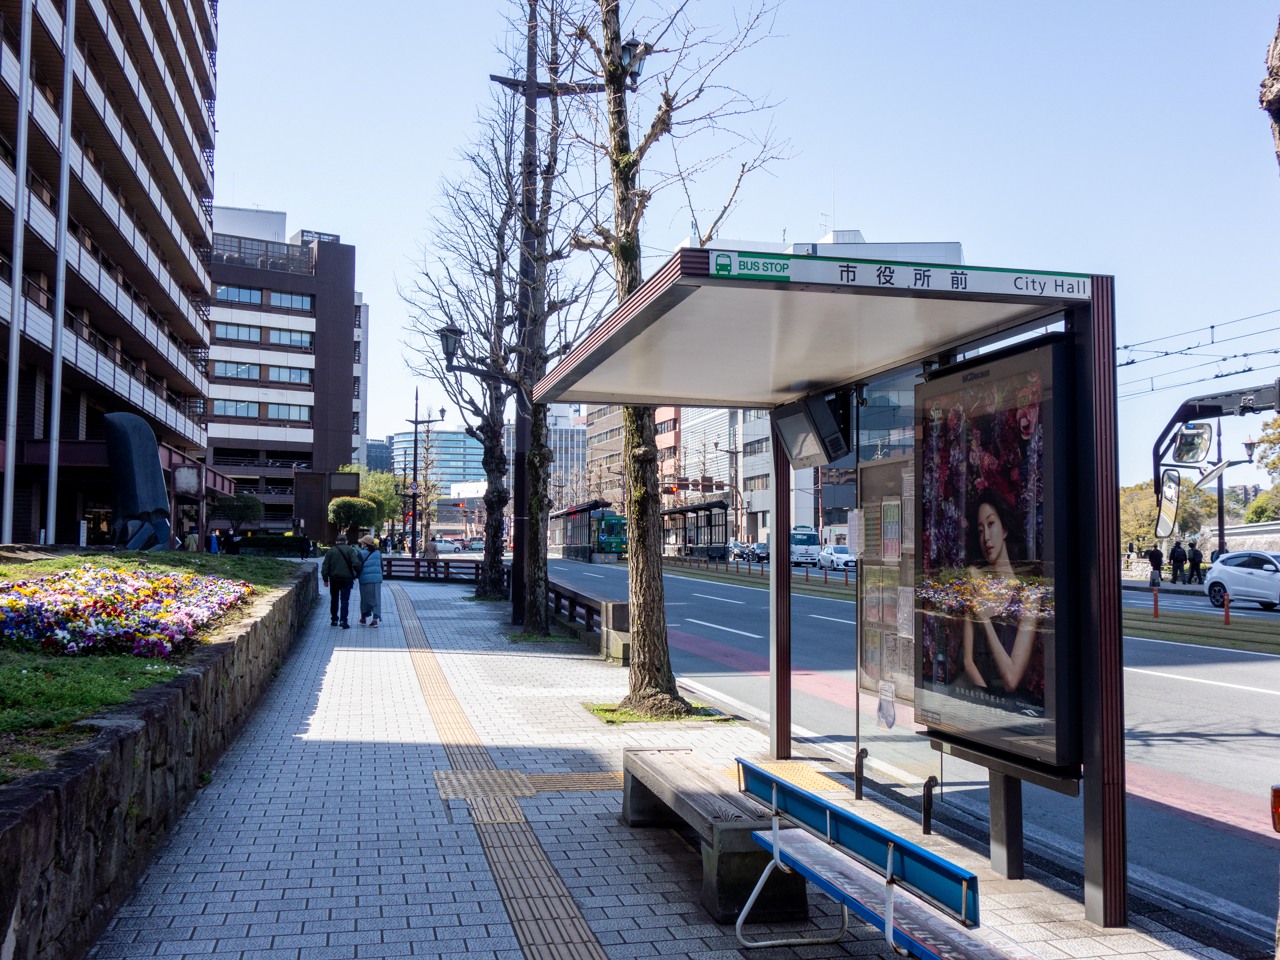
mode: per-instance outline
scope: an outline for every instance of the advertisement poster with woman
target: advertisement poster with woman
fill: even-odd
[[[1050,343],[941,374],[917,388],[920,535],[915,596],[917,675],[916,717],[919,722],[936,730],[1052,765],[1060,765],[1070,751],[1057,724],[1071,700],[1069,674],[1057,645],[1058,601],[1055,549],[1062,545],[1054,530],[1054,443],[1063,404],[1054,402],[1055,369],[1065,361]]]

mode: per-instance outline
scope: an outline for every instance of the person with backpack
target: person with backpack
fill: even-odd
[[[361,550],[360,555],[362,565],[359,575],[360,615],[360,624],[364,625],[368,619],[370,627],[378,628],[381,618],[381,591],[383,579],[382,558],[378,542],[372,535],[366,535],[360,539]]]
[[[1187,560],[1187,554],[1180,541],[1176,541],[1172,549],[1170,555],[1170,560],[1172,567],[1172,583],[1187,582],[1184,573],[1184,567]]]
[[[343,629],[349,629],[349,606],[351,590],[361,571],[361,559],[356,550],[348,545],[346,534],[340,533],[337,537],[333,546],[325,555],[321,568],[321,575],[324,585],[330,590],[330,604],[331,626],[339,626]]]
[[[1204,584],[1204,572],[1202,568],[1203,559],[1203,555],[1197,544],[1193,541],[1189,555],[1189,569],[1187,583]]]

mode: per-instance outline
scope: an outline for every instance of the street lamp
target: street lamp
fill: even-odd
[[[1253,457],[1257,444],[1257,442],[1250,436],[1243,444],[1246,454],[1247,462],[1252,463],[1253,461]]]
[[[428,427],[428,452],[429,450],[429,431],[430,425],[444,420],[446,411],[444,407],[439,409],[440,418],[418,418],[418,391],[415,387],[414,419],[405,419],[414,426],[413,447],[412,481],[409,487],[409,497],[412,504],[410,536],[410,556],[417,556],[418,550],[417,534],[419,512],[418,508],[419,488],[418,476],[419,464],[419,443],[420,427],[424,425]]]
[[[734,528],[733,539],[739,539],[740,529],[740,493],[737,481],[737,457],[742,453],[741,449],[729,447],[723,451],[729,459],[729,476],[732,492],[734,519]],[[716,450],[720,450],[720,442],[716,439],[712,444]],[[732,437],[729,443],[732,444]]]

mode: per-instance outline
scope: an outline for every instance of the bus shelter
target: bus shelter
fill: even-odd
[[[989,770],[992,866],[1011,877],[1022,873],[1021,787],[1025,781],[1084,798],[1085,913],[1095,924],[1115,926],[1127,923],[1127,883],[1113,278],[1100,275],[691,248],[679,251],[535,386],[534,401],[768,409],[772,422],[773,531],[791,529],[790,497],[778,488],[794,468],[825,464],[852,452],[881,469],[860,479],[855,541],[868,571],[857,616],[858,691],[871,682],[912,707],[935,750],[981,764]],[[791,568],[777,561],[770,568],[770,748],[780,760],[792,753]],[[983,643],[988,650],[1002,674],[969,653]],[[868,661],[878,637],[878,661]]]
[[[667,555],[712,560],[722,560],[727,559],[728,501],[721,499],[662,509],[664,536],[664,548]]]

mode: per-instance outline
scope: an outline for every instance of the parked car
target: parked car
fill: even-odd
[[[466,545],[466,549],[474,551],[482,551],[484,548],[484,539],[481,537],[474,537],[467,540]]]
[[[462,548],[456,541],[440,536],[431,538],[431,542],[435,543],[438,550],[441,554],[461,552]]]
[[[751,545],[749,549],[749,559],[753,561],[763,563],[769,561],[769,546],[767,542],[758,542]]]
[[[824,569],[838,570],[847,569],[856,569],[856,559],[850,552],[848,546],[829,544],[823,548],[818,557],[818,567]]]
[[[729,560],[744,560],[749,558],[750,552],[750,545],[736,540],[729,540],[727,544],[727,551]]]
[[[1238,551],[1222,555],[1210,567],[1205,576],[1205,591],[1214,607],[1222,607],[1228,594],[1233,602],[1244,600],[1256,602],[1265,610],[1275,609],[1280,602],[1280,553],[1269,553],[1257,551]]]

